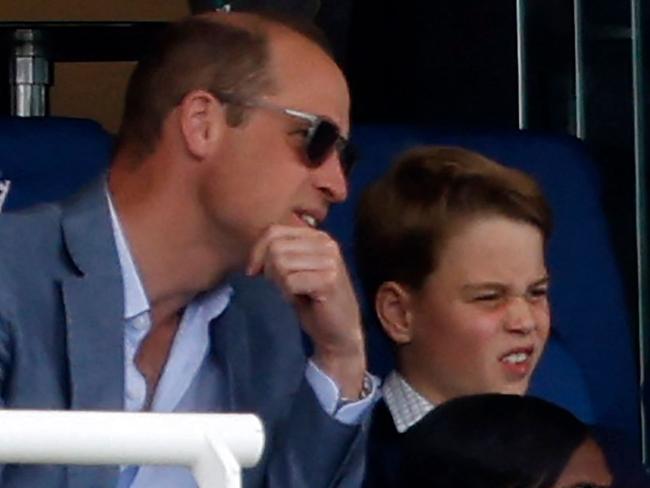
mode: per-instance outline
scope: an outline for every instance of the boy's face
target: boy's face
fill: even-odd
[[[405,317],[409,333],[398,340],[398,361],[401,372],[413,387],[435,404],[457,396],[489,392],[523,394],[527,390],[531,375],[540,357],[549,333],[548,275],[545,265],[542,233],[532,225],[498,216],[484,216],[463,222],[442,248],[436,271],[429,276],[420,290],[406,293]]]

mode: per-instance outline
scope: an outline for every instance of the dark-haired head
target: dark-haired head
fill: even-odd
[[[525,173],[499,164],[475,152],[460,147],[424,146],[409,150],[398,157],[387,174],[370,186],[364,193],[359,206],[356,233],[356,256],[364,288],[372,301],[380,285],[387,281],[396,281],[407,285],[413,289],[419,289],[428,275],[436,271],[441,250],[450,236],[461,223],[475,217],[496,215],[531,224],[540,230],[545,240],[550,236],[552,225],[550,208],[537,183]]]
[[[538,185],[530,176],[463,148],[430,146],[413,149],[400,156],[390,170],[363,194],[358,213],[356,247],[360,276],[383,329],[395,345],[398,371],[414,389],[432,403],[437,404],[458,396],[491,392],[524,394],[541,355],[549,333],[550,317],[548,298],[549,277],[545,262],[545,245],[551,230],[550,210]]]
[[[588,474],[565,471],[579,449],[596,445],[588,428],[568,411],[544,400],[527,396],[486,394],[456,398],[438,407],[403,435],[403,462],[401,474],[402,486],[413,488],[535,488],[556,487],[569,488],[610,486],[611,476],[601,451],[597,448]]]

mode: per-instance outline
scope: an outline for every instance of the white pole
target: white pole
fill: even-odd
[[[582,0],[573,0],[574,14],[574,44],[575,62],[574,62],[575,76],[575,136],[584,140],[586,137],[585,89],[583,35]]]
[[[264,433],[262,423],[256,416],[247,414],[209,414],[54,411],[1,410],[0,415],[0,462],[21,463],[84,464],[146,464],[185,465],[193,470],[199,488],[230,487],[237,488],[241,486],[240,467],[254,466],[260,459],[264,444]]]
[[[517,69],[518,91],[518,125],[520,129],[524,129],[528,127],[528,100],[527,85],[526,30],[526,0],[516,0],[516,17],[517,49]]]
[[[643,463],[647,465],[649,458],[649,445],[648,419],[646,409],[650,406],[645,403],[643,393],[649,387],[646,383],[648,372],[646,362],[648,358],[648,311],[650,291],[650,275],[648,271],[649,253],[648,226],[650,220],[647,215],[648,203],[648,191],[646,187],[646,178],[648,174],[645,139],[646,112],[645,107],[646,91],[644,87],[645,78],[643,69],[645,60],[643,46],[643,19],[642,4],[640,0],[631,0],[632,63],[633,85],[635,177],[635,197],[637,260],[638,313],[639,367],[640,376],[639,381],[641,396],[640,422],[641,426],[641,446]]]

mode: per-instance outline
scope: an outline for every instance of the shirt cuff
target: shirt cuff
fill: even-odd
[[[310,359],[305,372],[305,377],[312,388],[318,400],[325,412],[337,420],[345,424],[352,425],[356,425],[362,422],[365,416],[369,413],[374,402],[378,399],[379,385],[379,379],[373,375],[365,373],[370,378],[372,385],[371,392],[364,398],[354,402],[347,403],[339,407],[340,391],[336,383]]]

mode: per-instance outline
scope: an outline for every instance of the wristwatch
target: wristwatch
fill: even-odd
[[[358,398],[351,398],[343,396],[339,396],[337,404],[337,410],[346,405],[352,403],[357,402],[366,398],[373,392],[374,385],[372,379],[371,375],[365,371],[362,383],[362,388]]]

